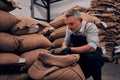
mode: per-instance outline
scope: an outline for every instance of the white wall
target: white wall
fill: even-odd
[[[30,11],[31,2],[30,1],[32,0],[13,0],[23,9],[19,10],[21,9],[16,9],[10,12],[13,13],[11,14],[23,16],[27,16],[31,17],[31,9]]]
[[[58,1],[60,2],[53,3],[50,5],[51,11],[50,10],[51,14],[51,19],[53,19],[59,16],[61,11],[69,8],[75,5],[78,5],[86,8],[91,6],[90,5],[91,0],[64,0],[62,1]],[[22,9],[23,10],[16,9],[11,12],[12,13],[16,15],[27,16],[31,17],[31,12],[30,8],[31,4],[31,0],[15,0],[13,1],[17,1],[16,2]],[[46,17],[47,12],[46,9],[43,8],[38,6],[36,6],[34,7],[35,11],[34,14],[35,12],[35,17],[43,19],[47,19],[47,15]],[[39,3],[42,4],[41,0],[38,0]]]

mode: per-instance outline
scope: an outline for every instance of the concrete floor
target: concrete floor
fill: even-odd
[[[109,63],[105,63],[102,69],[102,80],[120,80],[120,64],[115,64]],[[91,76],[89,79],[86,80],[93,80]]]

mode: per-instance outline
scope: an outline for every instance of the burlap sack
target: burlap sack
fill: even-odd
[[[9,64],[18,63],[18,62],[21,57],[13,53],[0,53],[0,65]]]
[[[1,31],[0,36],[0,52],[12,52],[16,50],[17,50],[20,44],[18,39],[19,38],[15,36],[7,33],[2,33]]]
[[[71,66],[64,68],[62,68],[53,72],[54,73],[51,73],[42,80],[86,80],[82,71],[79,65],[77,64],[78,65]]]
[[[109,28],[105,30],[106,34],[110,34],[111,36],[115,35],[118,31],[114,28]]]
[[[99,42],[99,46],[101,47],[103,54],[103,55],[106,54],[106,50],[105,45],[106,47],[106,42]]]
[[[118,18],[114,13],[104,13],[100,14],[94,14],[94,16],[96,16],[100,18],[105,18],[109,20],[115,21],[119,20],[119,16]]]
[[[91,4],[95,6],[102,5],[111,6],[117,8],[117,7],[114,3],[114,1],[110,0],[111,1],[106,0],[108,1],[98,1],[94,2],[97,4]]]
[[[91,7],[87,9],[91,11],[97,11],[95,10],[101,11],[105,11],[107,9],[105,7],[101,6],[97,7],[93,7],[95,8]]]
[[[57,77],[57,80],[74,80],[72,79],[79,80],[83,80],[85,79],[81,69],[77,64],[77,66],[75,65],[79,59],[79,55],[77,54],[67,55],[61,56],[57,55],[53,55],[49,53],[44,53],[44,52],[40,54],[39,60],[35,61],[33,65],[29,68],[28,73],[30,77],[34,79],[45,80],[56,80]],[[71,74],[66,74],[69,73]],[[74,73],[74,77],[73,75]]]
[[[61,27],[56,29],[51,33],[49,37],[51,41],[55,41],[53,40],[63,37],[65,37],[66,31],[67,26],[63,26]]]
[[[28,71],[28,75],[33,79],[42,80],[85,80],[84,74],[83,73],[81,69],[78,65],[68,67],[62,68],[56,66],[52,66],[46,65],[40,61],[36,61],[29,69]]]
[[[118,23],[116,22],[112,22],[108,21],[110,22],[106,22],[107,26],[107,28],[113,28],[117,27]]]
[[[111,2],[115,3],[112,1],[116,1],[114,0],[91,0],[94,2],[98,2],[99,1],[104,2],[102,1],[107,2],[113,3]]]
[[[53,41],[53,48],[56,48],[61,47],[64,40],[64,37],[60,37],[62,38],[59,38]]]
[[[26,63],[29,65],[30,65],[39,58],[39,54],[42,52],[47,52],[49,50],[45,49],[37,49],[35,50],[30,51],[26,52],[25,52],[20,55],[21,57],[26,59]]]
[[[117,36],[115,34],[119,33],[118,32],[118,30],[114,28],[109,28],[105,29],[106,36],[107,35],[111,35],[111,37]],[[109,37],[110,36],[108,36],[108,37]]]
[[[113,55],[114,48],[115,44],[114,42],[106,42],[105,48],[106,50],[106,55],[110,58],[108,59],[112,59]]]
[[[115,42],[115,38],[111,36],[104,36],[106,37],[102,40],[105,42],[113,42],[114,43]]]
[[[104,59],[105,62],[113,62],[113,55],[112,54],[113,50],[112,46],[110,49],[110,47],[105,47],[108,46],[106,45],[110,43],[107,42],[100,42],[99,44],[102,49],[103,55],[102,55]],[[109,48],[110,50],[107,49]]]
[[[47,74],[53,72],[51,71],[55,71],[60,68],[56,66],[51,67],[46,65],[45,64],[38,60],[36,61],[35,61],[33,65],[28,69],[28,75],[33,79],[43,80],[43,79]]]
[[[105,41],[104,40],[105,36],[103,35],[99,35],[98,38],[99,38],[99,42]]]
[[[62,15],[58,17],[49,23],[49,24],[55,28],[56,29],[60,27],[65,25],[64,20],[65,16],[63,15]]]
[[[119,24],[116,22],[106,22],[107,26],[107,28],[112,28],[113,26],[113,28],[117,26]]]
[[[83,19],[84,20],[87,22],[91,22],[96,24],[100,24],[101,20],[100,22],[100,19],[96,18],[98,17],[92,16],[84,12],[80,12],[81,16]]]
[[[25,72],[23,73],[25,73],[27,69],[26,68],[26,64],[24,63],[11,63],[13,64],[8,64],[0,65],[0,74],[17,74]]]
[[[45,36],[49,36],[55,29],[51,26],[49,27],[47,27],[42,30],[43,31],[37,32]]]
[[[3,11],[0,10],[0,31],[5,31],[11,28],[20,21],[20,20],[13,15],[7,12]]]
[[[107,41],[109,42],[106,41],[106,47],[113,47],[114,49],[115,42],[111,42]]]
[[[115,39],[118,40],[120,39],[120,34],[119,34],[115,36]]]
[[[100,35],[104,35],[105,34],[105,30],[98,28],[98,34]]]
[[[52,47],[52,44],[47,38],[40,34],[31,34],[29,35],[23,35],[19,36],[19,39],[21,43],[19,48],[18,51],[23,52],[23,51],[27,51],[39,48],[47,48],[47,49]]]
[[[15,9],[16,8],[22,9],[16,4],[17,3],[13,0],[1,0],[0,3],[0,10],[3,10],[9,12]]]
[[[55,54],[56,55],[60,54],[60,52],[65,48],[60,47],[58,48],[54,48],[50,49],[51,54]],[[69,53],[68,52],[68,54],[69,54]]]
[[[42,31],[45,27],[50,27],[50,26],[47,22],[43,21],[40,21],[29,17],[23,16],[17,16],[17,18],[21,20],[21,21],[12,28],[11,31],[13,34],[18,35],[26,34],[35,33]]]
[[[94,16],[91,16],[93,20],[94,21],[89,21],[95,23],[97,25],[101,23],[101,21],[98,17]]]
[[[26,73],[22,73],[20,74],[0,74],[0,80],[29,80],[29,78],[27,74]]]
[[[77,63],[77,62],[80,58],[80,55],[79,54],[75,54],[63,55],[59,56],[61,55],[54,55],[49,52],[44,53],[46,52],[41,52],[39,56],[39,60],[43,62],[44,64],[56,66],[62,67],[66,67]]]
[[[99,42],[100,47],[105,47],[106,46],[106,42]]]

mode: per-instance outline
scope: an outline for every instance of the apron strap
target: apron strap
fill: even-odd
[[[88,22],[86,22],[83,33],[83,36],[86,36],[86,29]]]

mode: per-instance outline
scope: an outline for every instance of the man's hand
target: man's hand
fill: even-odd
[[[71,48],[69,46],[68,48],[65,48],[58,54],[61,55],[71,54]]]
[[[67,47],[69,48],[58,48],[50,50],[51,54],[58,55],[64,55],[72,53],[71,52],[71,48]]]

